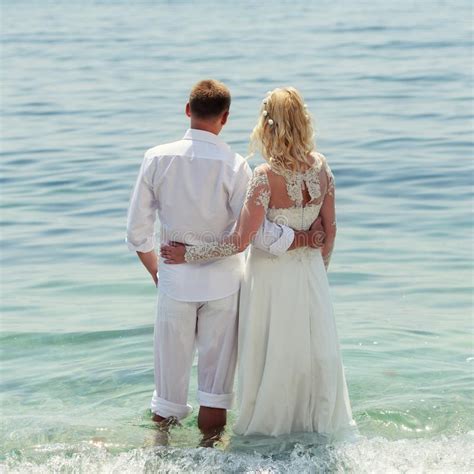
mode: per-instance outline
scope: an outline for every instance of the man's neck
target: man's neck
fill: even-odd
[[[191,128],[208,132],[218,135],[220,132],[222,127],[212,124],[202,122],[194,121],[192,119],[190,126]]]

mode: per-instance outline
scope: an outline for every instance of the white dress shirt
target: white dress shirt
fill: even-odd
[[[247,162],[216,135],[206,131],[189,128],[181,140],[151,148],[145,153],[131,197],[127,218],[127,234],[125,240],[131,251],[149,252],[155,248],[155,224],[157,212],[160,222],[160,239],[161,243],[173,240],[193,245],[218,240],[231,231],[241,211],[252,172]],[[244,253],[197,264],[167,265],[159,257],[159,288],[171,298],[182,301],[208,301],[225,297],[239,290],[244,264]],[[288,249],[294,238],[294,231],[288,227],[265,221],[252,244],[274,255],[280,255]]]

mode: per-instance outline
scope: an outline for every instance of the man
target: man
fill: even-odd
[[[238,297],[244,261],[242,254],[193,265],[160,265],[159,285],[154,226],[157,212],[160,220],[160,242],[179,241],[190,245],[218,239],[232,230],[243,204],[251,171],[246,161],[230,149],[218,136],[228,119],[231,100],[230,92],[224,84],[214,80],[203,80],[193,87],[185,111],[190,120],[190,127],[181,140],[149,149],[145,154],[131,198],[127,221],[127,242],[129,249],[136,252],[158,287],[157,306],[154,337],[155,387],[151,404],[154,421],[161,422],[171,419],[182,419],[193,410],[187,403],[189,380],[196,345],[198,352],[198,399],[199,405],[198,426],[205,434],[224,428],[226,421],[226,410],[231,408],[233,397],[233,382],[236,362]],[[316,246],[315,230],[300,232],[265,221],[253,244],[277,257],[291,248],[310,244]]]

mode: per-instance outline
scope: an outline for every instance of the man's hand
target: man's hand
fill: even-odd
[[[309,236],[308,246],[314,248],[318,248],[322,247],[324,243],[325,235],[324,228],[322,224],[321,217],[318,217],[313,223],[308,232]]]
[[[186,246],[181,243],[172,241],[167,244],[161,245],[160,252],[162,258],[164,258],[164,264],[178,264],[185,263],[185,259],[184,257],[186,250]]]

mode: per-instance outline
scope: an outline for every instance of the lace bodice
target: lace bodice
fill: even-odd
[[[294,203],[293,207],[283,208],[267,208],[267,217],[268,219],[281,225],[286,225],[296,230],[308,230],[318,215],[324,198],[322,194],[320,178],[321,171],[324,170],[327,174],[327,193],[333,193],[334,187],[334,178],[324,155],[315,152],[314,157],[315,161],[312,167],[303,172],[295,172],[285,171],[283,172],[271,170],[284,178],[288,196]],[[303,190],[305,186],[311,198],[309,203],[303,206]]]
[[[280,225],[285,225],[295,230],[308,230],[318,216],[322,203],[310,204],[304,207],[280,208],[269,208],[267,211],[267,219]]]
[[[314,204],[318,202],[322,202],[324,196],[322,196],[320,177],[322,171],[326,172],[327,180],[327,193],[331,194],[334,189],[334,177],[330,169],[325,156],[320,153],[313,153],[314,161],[313,165],[305,171],[301,172],[294,172],[287,170],[281,171],[270,168],[274,173],[283,177],[285,181],[288,197],[294,202],[294,206],[299,207],[303,206],[303,190],[306,186],[311,199],[309,203]]]

